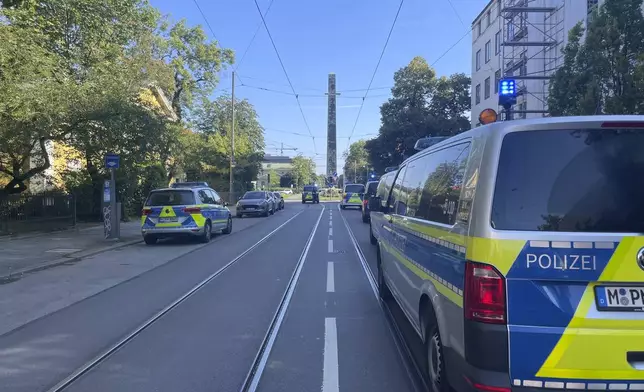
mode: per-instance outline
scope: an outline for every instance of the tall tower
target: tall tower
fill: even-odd
[[[336,145],[337,147],[336,128],[336,78],[334,73],[330,73],[328,76],[328,114],[327,137],[327,178],[337,172],[337,152]]]

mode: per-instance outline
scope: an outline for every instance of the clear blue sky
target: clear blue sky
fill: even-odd
[[[299,94],[303,111],[315,140],[315,147],[312,139],[308,132],[294,96],[260,89],[254,87],[291,93],[290,87],[263,25],[238,69],[242,86],[236,83],[236,96],[247,99],[256,107],[260,122],[266,129],[266,153],[279,154],[277,147],[282,143],[315,160],[318,173],[326,173],[326,149],[327,99],[325,95],[328,73],[336,73],[338,91],[363,90],[342,93],[337,102],[338,172],[342,170],[343,163],[342,154],[348,146],[348,138],[354,126],[361,101],[372,75],[399,5],[400,0],[328,0],[324,1],[302,0],[274,0],[265,19],[295,90]],[[374,137],[378,131],[380,123],[379,107],[389,96],[389,89],[373,89],[393,86],[393,74],[417,55],[423,56],[431,64],[465,34],[472,21],[489,0],[451,0],[456,12],[447,0],[405,0],[392,35],[357,124],[352,141]],[[221,45],[235,51],[238,63],[249,44],[261,20],[253,0],[237,0],[217,1],[197,0]],[[439,76],[462,71],[469,75],[471,71],[471,36],[467,36],[434,66]],[[192,25],[202,24],[209,36],[213,38],[194,1],[150,0],[153,5],[176,20],[184,18]],[[230,71],[221,74],[220,89],[228,89],[231,83]],[[258,0],[263,13],[271,0]],[[285,151],[284,155],[296,156],[295,151]]]

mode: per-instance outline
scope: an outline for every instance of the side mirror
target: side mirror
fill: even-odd
[[[223,201],[223,206],[225,207],[229,206],[229,203],[227,201]]]
[[[369,199],[368,204],[370,212],[371,211],[380,211],[381,207],[381,198],[377,196],[371,196]]]

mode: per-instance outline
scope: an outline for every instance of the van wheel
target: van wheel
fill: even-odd
[[[371,224],[370,225],[370,229],[369,233],[370,237],[370,243],[373,245],[377,245],[377,243],[378,243],[376,238],[373,234],[373,230]]]
[[[445,370],[446,367],[442,343],[435,319],[433,325],[429,325],[426,327],[425,340],[426,365],[427,363],[426,372],[430,385],[430,390],[433,392],[449,392],[450,389]]]
[[[388,300],[392,298],[391,292],[387,286],[386,282],[384,278],[384,273],[382,267],[382,263],[380,250],[378,247],[377,254],[377,269],[378,291],[379,297],[384,301]]]

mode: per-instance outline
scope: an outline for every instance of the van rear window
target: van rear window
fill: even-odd
[[[361,184],[350,184],[345,186],[345,192],[348,193],[364,193],[365,190],[365,186]]]
[[[516,132],[505,136],[502,145],[492,208],[491,224],[497,230],[638,233],[644,232],[644,129],[594,129],[590,130],[559,130]]]

